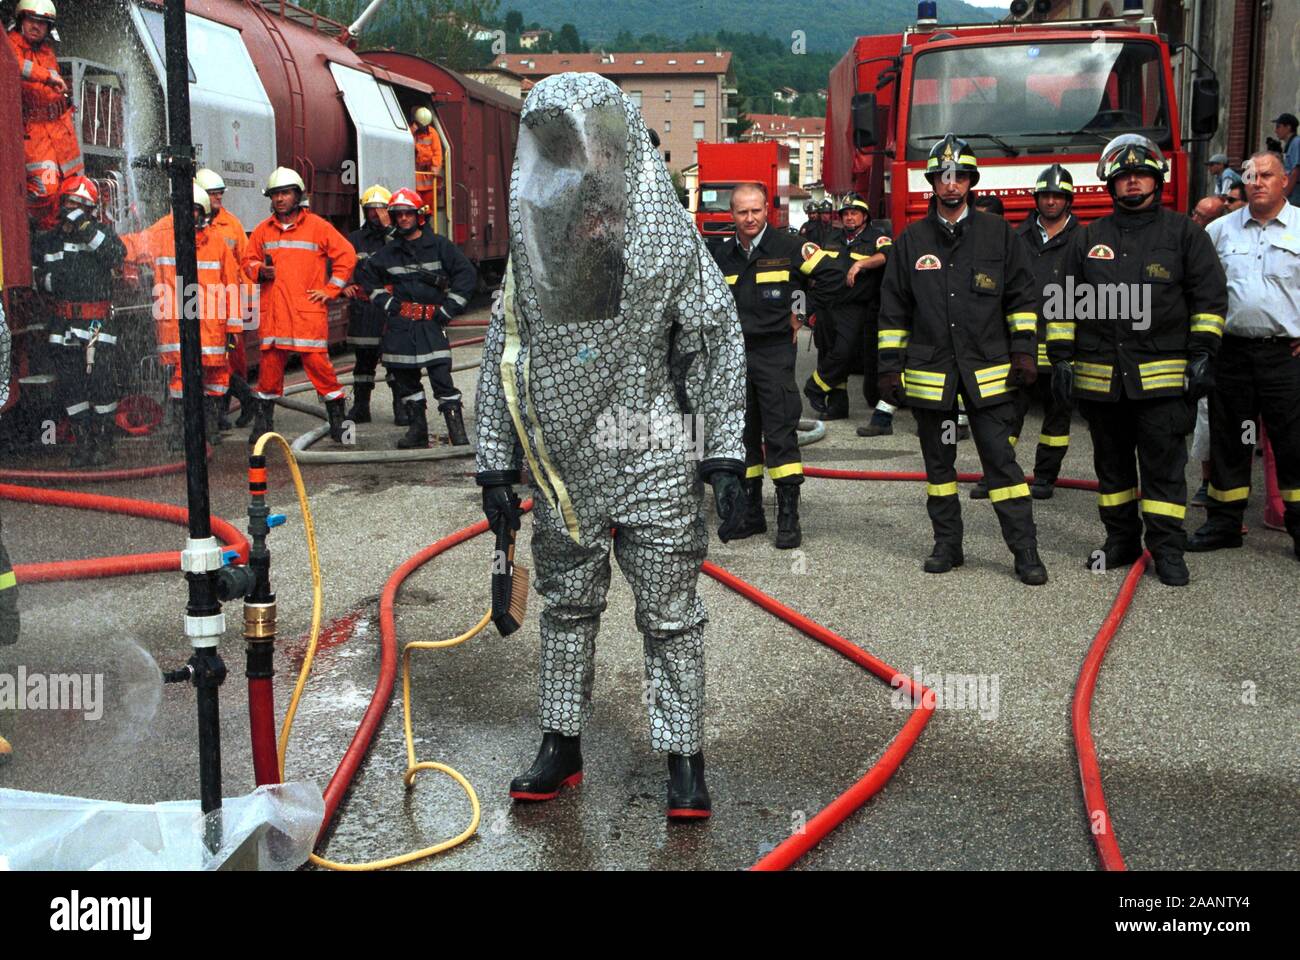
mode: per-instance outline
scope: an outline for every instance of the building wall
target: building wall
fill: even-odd
[[[717,75],[642,75],[622,76],[610,75],[611,79],[635,100],[639,92],[643,119],[660,135],[661,151],[670,170],[679,171],[697,162],[696,140],[721,142],[726,136],[722,122],[724,77]],[[703,91],[703,106],[696,107],[696,91]]]

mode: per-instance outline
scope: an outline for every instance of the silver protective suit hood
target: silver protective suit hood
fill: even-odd
[[[675,191],[670,176],[637,108],[612,82],[595,74],[567,73],[546,78],[533,88],[524,105],[510,192],[510,258],[503,297],[498,298],[486,340],[477,398],[479,471],[517,471],[526,460],[538,491],[575,542],[607,531],[611,512],[619,499],[670,495],[690,478],[683,496],[700,501],[696,477],[700,459],[743,459],[745,357],[743,341],[731,293]],[[694,419],[703,435],[695,451],[640,448],[611,441],[601,426],[630,412],[650,418]]]

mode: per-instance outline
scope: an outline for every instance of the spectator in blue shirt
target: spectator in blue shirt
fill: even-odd
[[[1281,144],[1281,151],[1286,179],[1283,190],[1284,195],[1288,197],[1291,204],[1300,206],[1300,189],[1297,185],[1300,180],[1300,139],[1297,135],[1297,130],[1300,122],[1293,113],[1283,113],[1275,119],[1275,132],[1278,140]]]

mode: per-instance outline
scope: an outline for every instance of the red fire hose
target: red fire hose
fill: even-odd
[[[185,473],[187,464],[183,460],[172,463],[128,469],[97,471],[53,471],[0,469],[0,481],[22,481],[60,483],[102,483],[138,480]],[[212,446],[207,446],[207,455],[210,460],[212,454]]]
[[[256,786],[281,783],[277,754],[277,734],[274,703],[273,677],[260,677],[248,679],[250,729]]]

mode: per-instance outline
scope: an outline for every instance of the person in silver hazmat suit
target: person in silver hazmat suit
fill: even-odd
[[[591,712],[595,641],[610,581],[610,546],[635,596],[636,624],[644,638],[645,686],[652,749],[668,755],[668,816],[676,820],[710,815],[702,748],[705,608],[695,589],[708,541],[702,481],[712,484],[723,541],[744,529],[745,354],[733,298],[679,198],[639,111],[612,82],[593,74],[567,73],[538,82],[524,104],[510,191],[510,259],[486,336],[477,395],[477,475],[489,524],[519,525],[519,501],[512,488],[526,460],[536,501],[531,549],[541,601],[540,723],[543,743],[533,766],[510,785],[515,800],[548,800],[582,780],[580,733]]]

